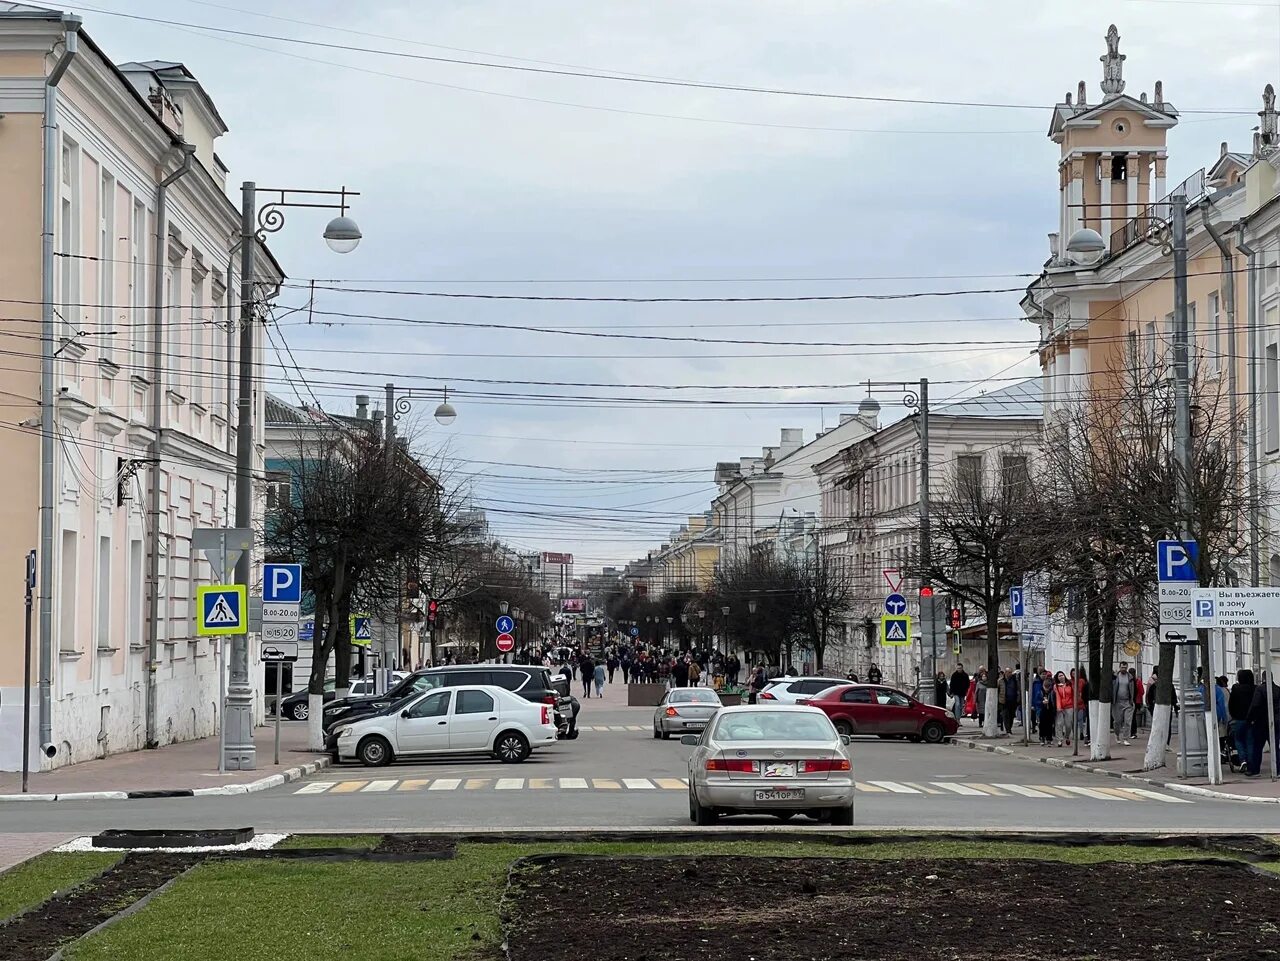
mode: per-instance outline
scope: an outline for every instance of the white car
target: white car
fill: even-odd
[[[798,700],[810,698],[834,686],[846,686],[852,682],[845,679],[816,676],[802,676],[800,677],[783,677],[770,682],[758,695],[757,702],[763,704],[769,703],[782,704],[796,704]]]
[[[359,760],[367,766],[384,766],[397,757],[463,754],[490,754],[506,764],[524,761],[533,749],[556,744],[555,706],[530,700],[496,685],[471,685],[439,688],[405,697],[377,714],[335,726],[337,752],[339,760]]]

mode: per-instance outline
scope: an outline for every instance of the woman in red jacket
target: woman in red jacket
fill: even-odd
[[[1059,747],[1071,744],[1072,730],[1075,725],[1075,699],[1074,684],[1060,670],[1055,676],[1056,713],[1057,743]]]

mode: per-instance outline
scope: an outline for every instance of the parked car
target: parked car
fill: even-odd
[[[552,682],[549,669],[541,666],[498,664],[471,664],[426,668],[409,675],[382,695],[335,699],[325,706],[323,725],[326,736],[326,747],[332,754],[335,750],[334,727],[338,722],[374,714],[411,695],[438,688],[470,684],[494,684],[516,693],[527,700],[551,705],[554,709],[554,717],[560,736],[572,739],[577,737],[576,719],[579,708],[576,698],[564,696]]]
[[[956,718],[946,709],[926,704],[897,690],[877,685],[845,685],[801,702],[826,714],[841,734],[876,735],[888,738],[905,738],[914,742],[923,741],[937,743],[957,732],[959,726]]]
[[[832,687],[845,685],[849,683],[848,679],[833,678],[818,676],[804,676],[800,677],[782,677],[770,681],[758,696],[758,702],[767,702],[789,704],[795,704],[799,699],[816,695]]]
[[[349,691],[349,696],[372,696],[375,692],[375,679],[371,676],[352,681]],[[394,671],[390,686],[394,686],[395,682],[401,681],[408,676],[408,672]]]
[[[688,761],[689,819],[699,825],[712,825],[721,814],[766,813],[784,820],[802,811],[817,819],[829,819],[833,825],[852,825],[854,812],[854,782],[847,738],[840,735],[824,713],[814,708],[785,705],[766,707],[755,705],[721,708],[703,734],[686,734],[681,743],[695,747]]]
[[[523,762],[535,748],[556,743],[557,735],[553,705],[531,701],[496,684],[436,688],[409,695],[375,714],[338,723],[334,730],[339,760],[358,759],[367,766],[383,766],[398,757],[430,755],[490,754],[503,763]]]
[[[672,733],[683,733],[703,730],[711,717],[723,705],[715,690],[699,687],[670,688],[656,707],[653,720],[653,738],[668,739]]]
[[[303,721],[307,720],[309,715],[309,697],[308,688],[304,685],[302,689],[286,696],[280,703],[280,708],[283,713],[281,717],[287,717],[294,720]],[[328,678],[325,682],[325,686],[322,697],[325,704],[332,702],[335,696],[335,678]]]

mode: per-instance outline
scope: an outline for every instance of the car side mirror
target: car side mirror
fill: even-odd
[[[410,718],[410,713],[408,709],[402,711],[400,716],[403,718]]]
[[[852,739],[849,735],[841,734],[840,737],[842,745],[847,746],[852,743]]]
[[[700,741],[700,736],[695,734],[686,734],[681,736],[680,743],[687,746],[696,746]]]

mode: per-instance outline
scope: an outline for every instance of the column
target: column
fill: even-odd
[[[1152,203],[1165,199],[1166,193],[1165,179],[1167,158],[1163,156],[1157,156],[1154,161],[1154,187]]]
[[[1109,243],[1112,229],[1112,153],[1101,153],[1099,165],[1100,193],[1099,232],[1105,241]]]
[[[1083,182],[1081,178],[1076,176],[1075,165],[1073,161],[1068,186],[1068,195],[1067,218],[1069,228],[1066,235],[1068,239],[1084,226],[1083,191]]]
[[[1069,357],[1071,376],[1070,394],[1073,401],[1081,400],[1084,396],[1087,388],[1088,369],[1087,350],[1087,340],[1078,336],[1072,338]]]
[[[1127,160],[1127,202],[1126,219],[1132,220],[1138,215],[1140,174],[1139,169],[1140,157],[1139,153],[1129,153]]]

